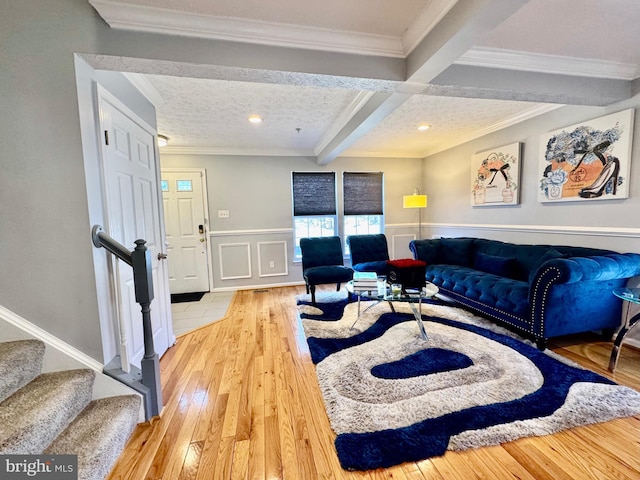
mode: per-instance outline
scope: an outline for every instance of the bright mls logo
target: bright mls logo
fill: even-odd
[[[0,478],[4,480],[40,479],[55,480],[78,480],[77,469],[78,459],[77,455],[0,455]]]

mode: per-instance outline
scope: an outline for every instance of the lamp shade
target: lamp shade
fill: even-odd
[[[407,195],[403,196],[403,208],[427,208],[427,195],[412,194],[414,195]]]

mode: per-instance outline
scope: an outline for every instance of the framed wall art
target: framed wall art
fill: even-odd
[[[541,136],[541,157],[539,163],[539,180],[538,201],[543,202],[599,200],[628,198],[634,113],[634,109],[629,109],[554,131]]]
[[[471,161],[471,205],[476,207],[513,205],[519,203],[519,179],[521,143],[514,143],[509,145],[478,153],[472,156]]]

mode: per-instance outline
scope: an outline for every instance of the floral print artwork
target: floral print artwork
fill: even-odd
[[[542,136],[541,141],[542,157],[540,163],[540,173],[538,197],[540,201],[575,201],[590,199],[627,198],[628,190],[629,167],[631,146],[630,133],[632,131],[633,109],[595,119],[587,124],[574,125]]]

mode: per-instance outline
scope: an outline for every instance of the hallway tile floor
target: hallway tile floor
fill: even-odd
[[[196,302],[175,303],[171,305],[174,333],[176,337],[183,335],[196,329],[219,320],[225,317],[231,300],[236,292],[212,292],[206,293],[200,301]]]

